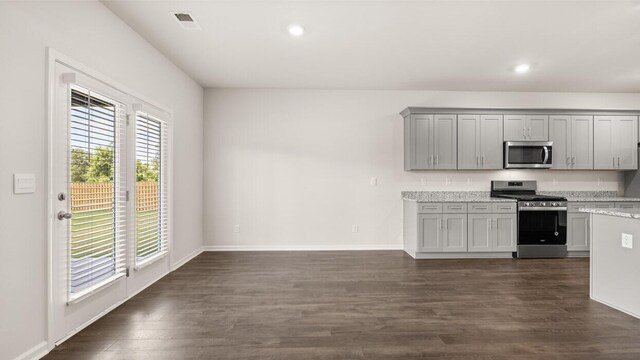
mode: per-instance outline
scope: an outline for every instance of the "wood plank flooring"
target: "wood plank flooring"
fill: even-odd
[[[204,253],[169,275],[53,350],[45,359],[434,359],[480,359],[484,360],[521,359],[640,359],[640,320],[589,300],[588,293],[588,259],[564,259],[414,260],[401,251],[357,251],[353,252],[216,252]]]

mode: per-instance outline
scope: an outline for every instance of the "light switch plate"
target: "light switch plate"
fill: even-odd
[[[633,239],[631,234],[622,233],[622,237],[621,235],[622,241],[622,247],[630,249],[634,248],[633,247]]]
[[[36,189],[36,181],[35,174],[30,174],[24,173],[20,174],[16,173],[13,178],[14,194],[26,194],[35,193]]]

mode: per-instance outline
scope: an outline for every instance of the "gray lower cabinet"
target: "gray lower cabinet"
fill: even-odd
[[[412,115],[405,118],[405,170],[450,169],[456,169],[457,165],[457,115],[436,115]]]
[[[418,226],[419,242],[417,250],[420,252],[467,252],[467,214],[418,214]]]
[[[503,169],[503,119],[502,115],[458,115],[458,169]]]
[[[516,251],[517,239],[517,214],[468,214],[468,221],[469,225],[468,246],[468,252],[489,252]]]
[[[589,251],[589,224],[590,214],[586,213],[567,213],[567,251]]]

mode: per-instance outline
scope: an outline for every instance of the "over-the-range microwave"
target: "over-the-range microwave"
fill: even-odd
[[[552,146],[553,142],[516,141],[515,141],[506,141],[504,144],[504,169],[547,169],[552,167]]]

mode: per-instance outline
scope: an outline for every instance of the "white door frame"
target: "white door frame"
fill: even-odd
[[[54,110],[56,75],[55,67],[56,63],[61,63],[118,90],[143,101],[152,106],[168,114],[169,142],[169,148],[173,149],[173,112],[167,107],[148,98],[110,78],[59,52],[47,46],[46,53],[45,86],[46,90],[45,111],[46,143],[46,180],[47,184],[45,193],[46,199],[46,214],[47,224],[45,238],[46,236],[47,302],[47,322],[46,331],[47,351],[51,351],[55,347],[54,330],[53,267],[53,235],[55,219],[55,203],[53,199],[53,128],[55,120]],[[173,186],[173,151],[169,151],[169,173],[168,177],[169,195],[169,262],[171,262],[173,243],[173,204],[172,200]],[[63,341],[92,323],[116,307],[159,279],[170,271],[169,269],[156,279],[155,279],[133,293],[129,293],[121,303],[114,305],[79,327],[71,334],[58,342]]]

